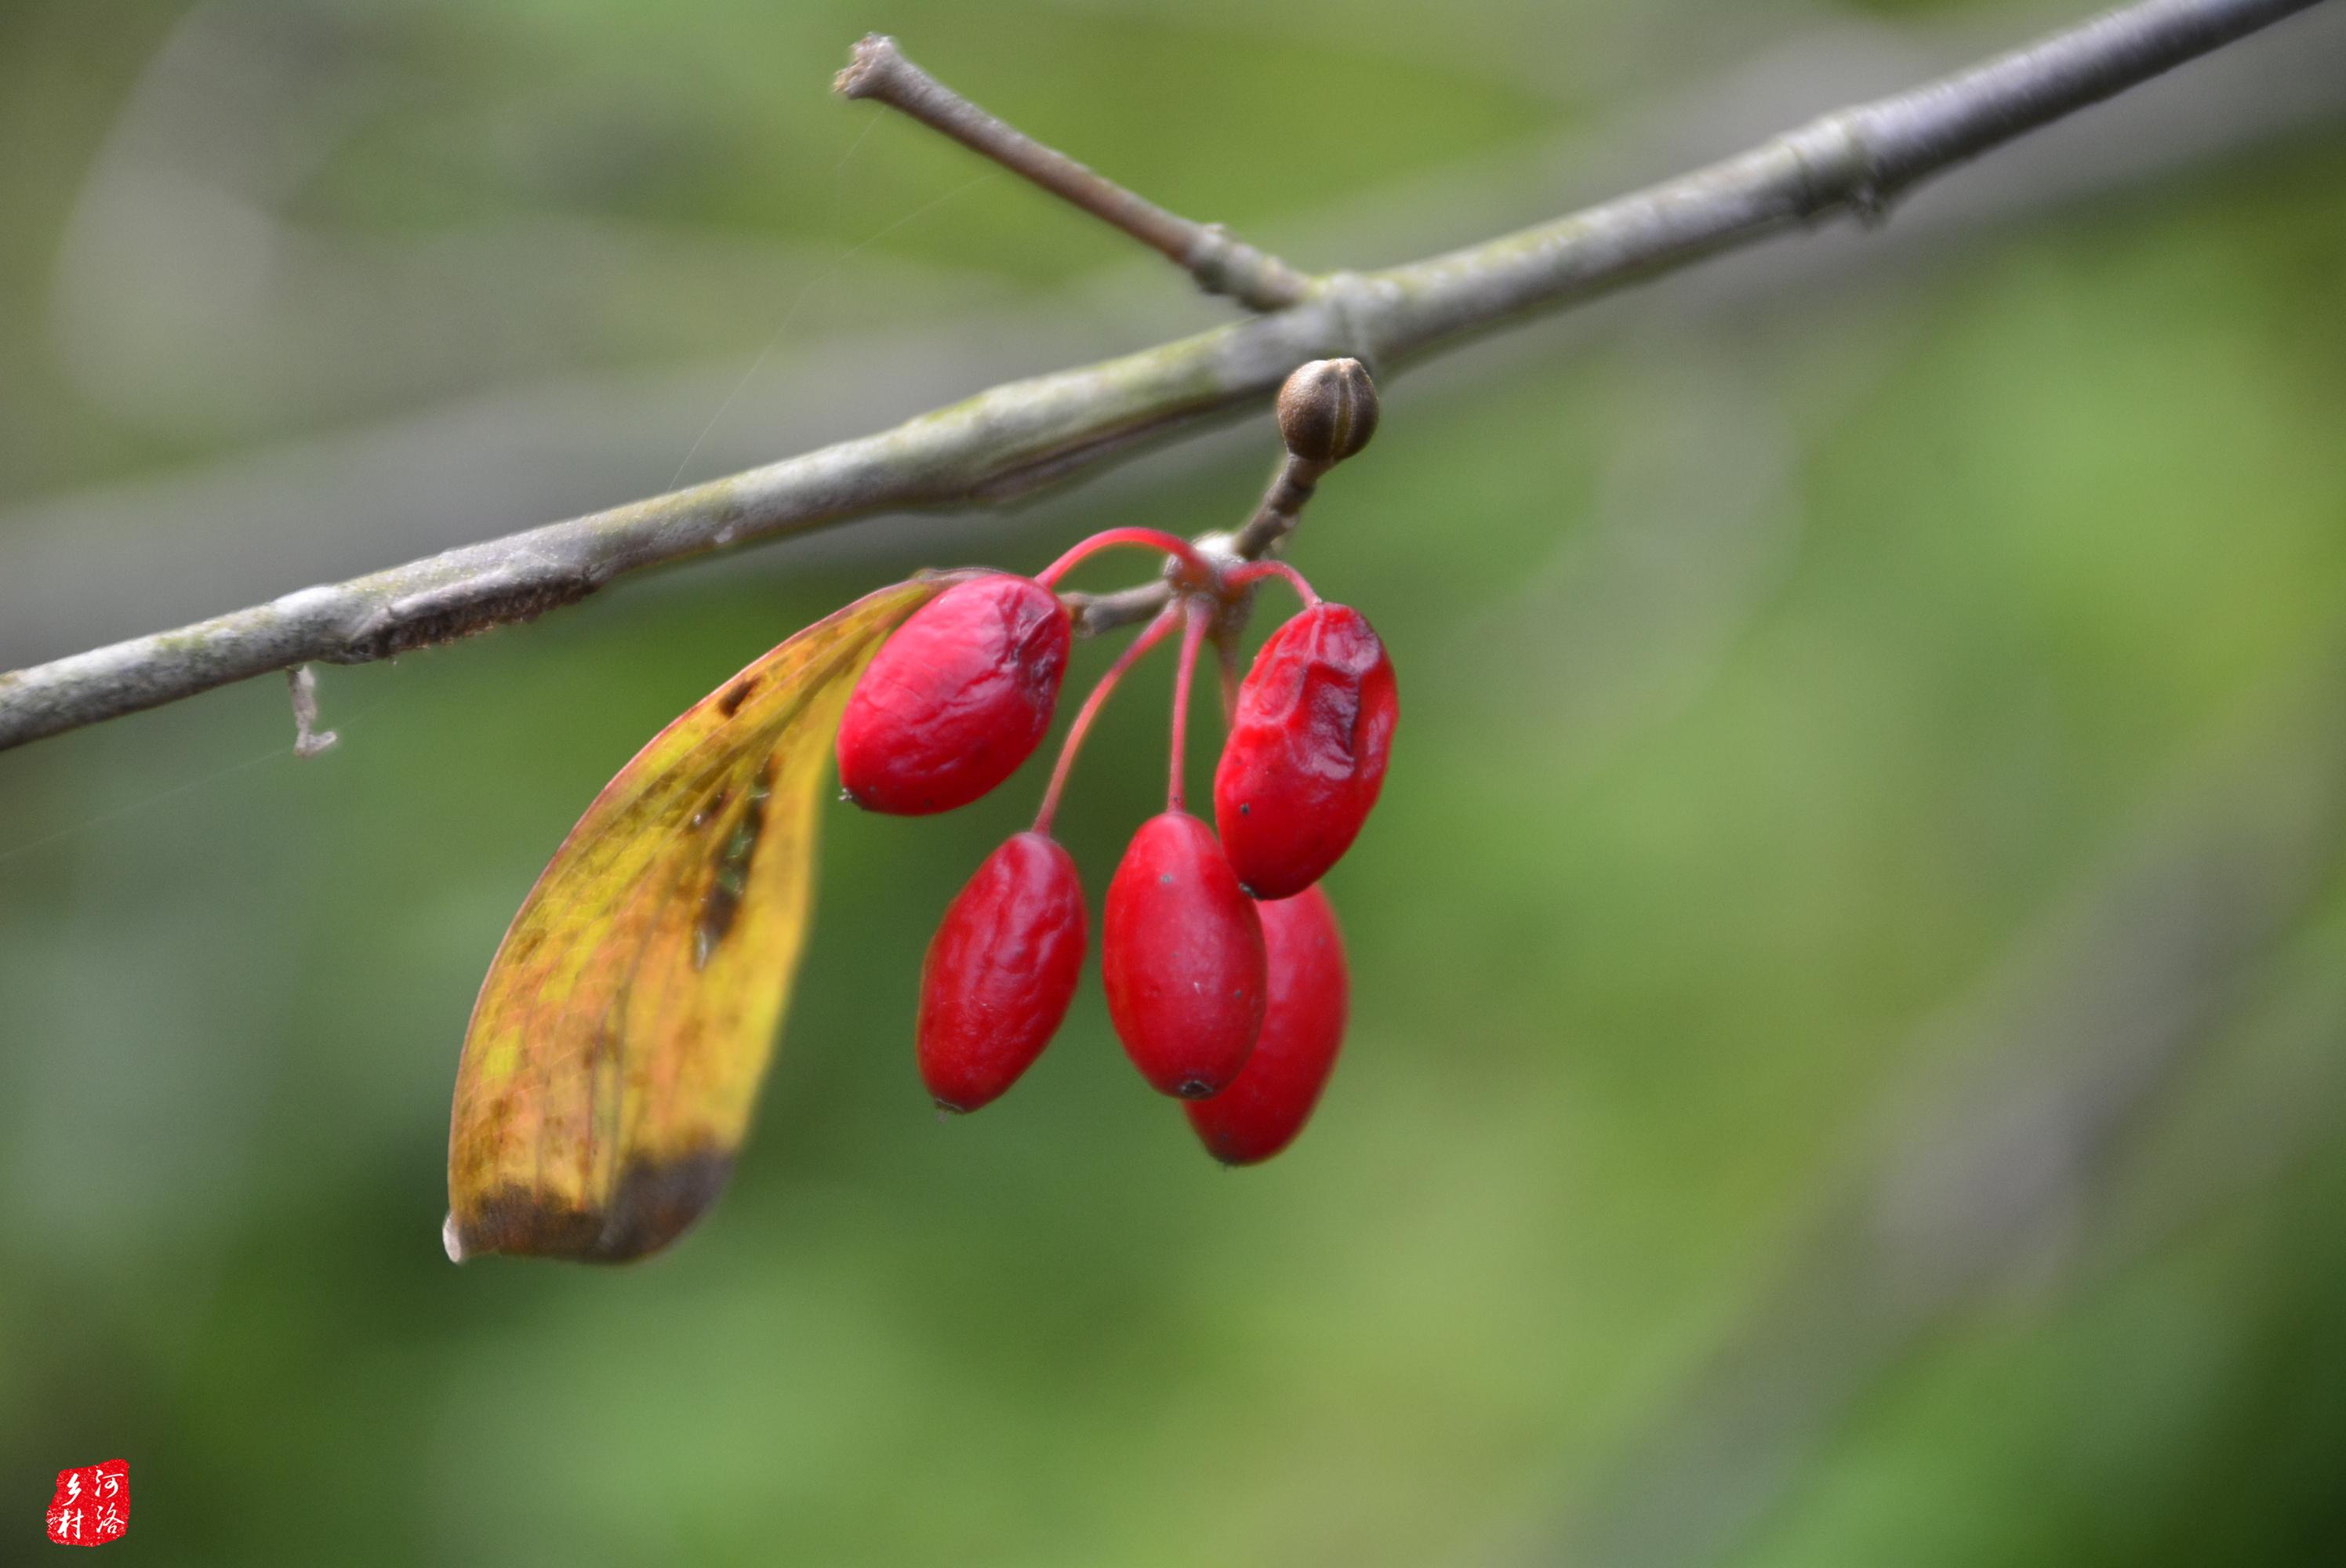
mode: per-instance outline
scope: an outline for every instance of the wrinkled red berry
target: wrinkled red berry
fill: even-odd
[[[1248,891],[1265,901],[1289,898],[1314,883],[1350,847],[1379,795],[1397,714],[1397,696],[1391,659],[1365,617],[1348,606],[1321,603],[1299,613],[1265,642],[1240,689],[1236,713],[1214,779],[1216,820],[1231,866]]]
[[[989,856],[949,907],[924,960],[916,1034],[918,1061],[923,1080],[940,1107],[972,1112],[1005,1093],[1041,1053],[1064,1018],[1080,975],[1086,937],[1086,908],[1075,862],[1065,848],[1045,834],[1029,831],[1014,836]]]
[[[1119,865],[1107,893],[1104,921],[1102,970],[1112,1022],[1132,1061],[1149,1083],[1162,1093],[1193,1100],[1216,1093],[1236,1077],[1253,1047],[1264,1018],[1266,962],[1262,929],[1252,901],[1244,894],[1210,829],[1188,813],[1170,809],[1142,825]]]
[[[850,797],[867,809],[906,816],[950,810],[980,798],[1005,779],[1030,755],[1049,727],[1073,636],[1071,616],[1052,592],[1031,579],[996,573],[957,584],[916,611],[886,642],[859,681],[838,731],[837,752],[842,786]]]
[[[1183,1106],[1193,1128],[1213,1157],[1230,1166],[1260,1163],[1281,1152],[1300,1133],[1328,1081],[1342,1043],[1348,1011],[1348,974],[1341,937],[1325,892],[1316,885],[1293,898],[1258,905],[1267,952],[1268,1006],[1256,1048],[1235,1080],[1215,1096]]]

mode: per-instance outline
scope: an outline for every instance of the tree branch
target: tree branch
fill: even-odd
[[[905,113],[1156,249],[1191,274],[1205,291],[1229,295],[1259,311],[1298,304],[1309,294],[1312,281],[1283,261],[1238,239],[1219,224],[1200,224],[1160,208],[984,111],[913,63],[888,36],[869,35],[853,47],[850,65],[836,76],[833,88],[848,99],[871,98]]]
[[[1935,173],[2315,4],[2317,0],[2146,0],[1934,84],[1825,117],[1737,158],[1556,221],[1437,258],[1378,272],[1328,274],[1295,306],[1111,361],[999,386],[888,430],[717,481],[472,546],[0,677],[0,749],[309,661],[362,663],[537,616],[635,570],[882,512],[993,504],[1109,463],[1140,446],[1270,398],[1290,371],[1309,359],[1352,355],[1388,376],[1402,360],[1426,355],[1535,311],[1564,305],[1846,209],[1878,219],[1893,198]]]

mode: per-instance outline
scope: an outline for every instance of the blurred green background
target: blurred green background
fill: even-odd
[[[1225,526],[1251,505],[1275,450],[1259,418],[1006,514],[879,522],[631,582],[535,626],[320,679],[336,750],[297,764],[283,687],[261,680],[0,758],[0,1558],[33,1553],[56,1470],[127,1456],[137,1561],[1074,1564],[2309,1563],[2346,1553],[2346,17],[2330,6],[1920,193],[1883,228],[1788,239],[1391,380],[1378,443],[1325,486],[1293,558],[1392,643],[1405,712],[1380,814],[1330,883],[1352,943],[1354,1026],[1315,1125],[1272,1166],[1226,1174],[1123,1063],[1091,982],[1054,1050],[999,1106],[941,1125],[911,1066],[915,974],[934,917],[982,854],[1030,813],[1042,768],[954,819],[903,822],[829,810],[820,922],[753,1141],[728,1197],[671,1255],[621,1272],[442,1256],[446,1105],[467,1008],[504,924],[571,820],[645,736],[790,630],[919,564],[1036,565],[1096,525]],[[0,39],[0,667],[29,663],[854,434],[1004,379],[1120,351],[1220,318],[1176,275],[926,133],[826,92],[852,39],[878,28],[973,97],[1158,199],[1319,267],[1395,260],[1535,220],[2030,36],[2075,6],[1484,0],[1089,0],[848,4],[6,0]],[[1095,896],[1161,782],[1164,665],[1110,711],[1061,818]]]

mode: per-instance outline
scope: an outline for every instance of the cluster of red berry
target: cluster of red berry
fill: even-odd
[[[1131,1060],[1154,1088],[1179,1098],[1208,1150],[1231,1166],[1270,1158],[1300,1133],[1332,1069],[1345,1027],[1348,983],[1340,933],[1319,880],[1353,842],[1382,784],[1398,707],[1391,659],[1368,621],[1354,609],[1324,601],[1284,562],[1248,562],[1154,530],[1119,527],[1086,539],[1035,578],[989,573],[959,582],[920,609],[885,644],[854,690],[837,738],[845,792],[871,810],[916,815],[955,809],[1000,785],[1036,748],[1052,721],[1075,626],[1054,585],[1078,562],[1104,547],[1136,545],[1166,554],[1168,602],[1105,675],[1073,721],[1034,827],[996,849],[952,902],[926,955],[917,1026],[918,1064],[933,1099],[949,1111],[972,1112],[1003,1094],[1042,1052],[1071,1003],[1088,941],[1085,899],[1073,859],[1049,831],[1074,757],[1106,699],[1137,660],[1178,628],[1184,632],[1175,687],[1168,809],[1141,826],[1109,883],[1101,966],[1112,1022]],[[1356,361],[1307,364],[1281,392],[1279,420],[1289,446],[1290,514],[1321,472],[1364,445],[1375,424],[1374,391]],[[1222,651],[1228,735],[1213,782],[1217,831],[1183,809],[1183,749],[1191,670],[1209,635]],[[1269,639],[1241,682],[1230,644],[1257,585],[1276,575],[1300,593],[1305,607]]]

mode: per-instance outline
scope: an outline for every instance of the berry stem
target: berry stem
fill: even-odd
[[[1129,525],[1104,531],[1079,542],[1037,575],[1035,580],[1046,587],[1054,587],[1059,578],[1086,557],[1099,550],[1117,546],[1135,546],[1158,550],[1181,562],[1192,586],[1201,586],[1212,580],[1213,566],[1189,542],[1165,531]]]
[[[1235,724],[1241,681],[1238,646],[1235,636],[1226,627],[1216,630],[1214,639],[1220,678],[1219,683],[1225,729]]]
[[[1186,604],[1186,626],[1177,669],[1173,701],[1168,810],[1175,813],[1184,809],[1185,784],[1184,775],[1185,748],[1193,667],[1213,612],[1205,603],[1192,599]]]
[[[1135,663],[1169,634],[1180,614],[1180,606],[1168,606],[1122,652],[1089,694],[1068,730],[1035,822],[1034,831],[1048,836],[1073,762],[1091,725],[1110,694]]]
[[[1293,588],[1307,607],[1317,608],[1322,604],[1321,598],[1297,569],[1285,562],[1274,560],[1252,564],[1231,570],[1226,575],[1226,581],[1232,589],[1243,588],[1274,575],[1281,577]]]

